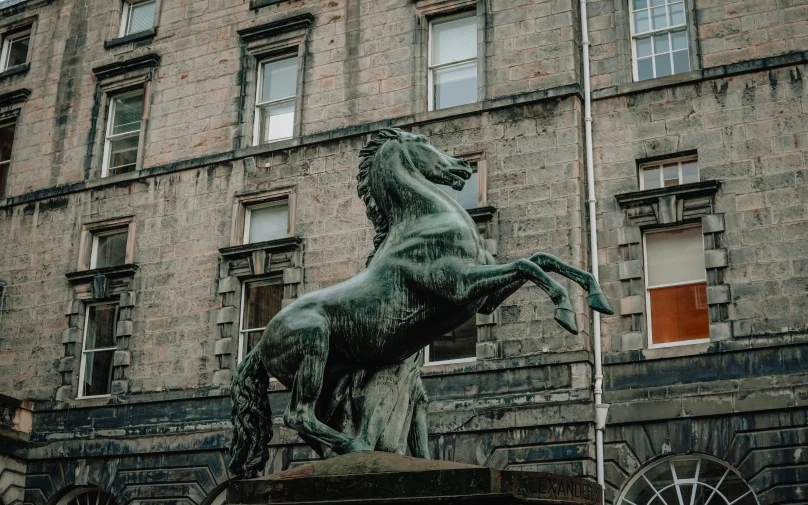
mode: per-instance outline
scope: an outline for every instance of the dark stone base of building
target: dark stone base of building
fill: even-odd
[[[227,503],[244,505],[278,503],[303,505],[348,503],[355,505],[420,503],[461,504],[566,504],[599,505],[602,501],[602,490],[598,484],[584,479],[544,473],[519,471],[504,471],[483,467],[436,460],[425,460],[394,454],[367,451],[316,462],[265,477],[230,482],[227,494]]]

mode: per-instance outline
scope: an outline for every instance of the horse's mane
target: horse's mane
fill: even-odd
[[[366,205],[366,214],[373,224],[375,229],[375,234],[373,239],[374,249],[367,258],[366,265],[370,263],[376,251],[386,238],[389,230],[389,223],[386,216],[380,209],[372,193],[369,178],[369,174],[374,158],[380,147],[389,140],[398,138],[402,130],[395,128],[384,128],[361,149],[359,153],[361,160],[357,177],[358,184],[357,189],[358,195]]]

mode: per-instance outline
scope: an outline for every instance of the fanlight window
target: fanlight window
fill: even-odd
[[[699,455],[679,456],[665,459],[649,466],[633,477],[617,502],[617,505],[758,505],[757,499],[749,486],[737,472],[719,460]]]
[[[85,487],[81,487],[73,490],[66,494],[58,503],[58,505],[116,505],[114,498],[110,494],[99,488]]]

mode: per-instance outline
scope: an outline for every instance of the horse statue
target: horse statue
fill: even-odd
[[[546,273],[555,272],[579,284],[588,293],[587,302],[592,309],[607,314],[614,313],[594,276],[543,253],[497,266],[469,214],[437,184],[460,190],[473,173],[467,162],[442,154],[423,136],[388,127],[382,130],[361,150],[357,189],[376,232],[366,270],[343,282],[300,297],[280,311],[268,324],[261,339],[236,369],[232,381],[234,435],[231,444],[230,472],[246,478],[262,470],[268,458],[268,443],[272,436],[271,417],[267,392],[270,375],[291,390],[291,399],[283,415],[284,423],[295,431],[322,456],[368,450],[400,450],[400,439],[379,445],[378,440],[385,438],[383,423],[396,408],[395,401],[384,407],[388,392],[377,384],[400,381],[404,384],[400,402],[410,411],[398,416],[399,427],[410,433],[409,442],[415,456],[426,457],[424,394],[415,357],[424,347],[454,329],[476,313],[488,314],[529,280],[545,291],[555,306],[554,318],[564,329],[577,334],[576,319],[567,290]],[[341,394],[348,390],[369,396],[349,409],[340,409]],[[343,426],[347,410],[351,411],[350,431],[333,428]],[[326,423],[336,415],[341,421]],[[382,381],[366,381],[383,375]]]

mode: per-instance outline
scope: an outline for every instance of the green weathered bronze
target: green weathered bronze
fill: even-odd
[[[576,282],[588,291],[588,304],[595,310],[611,315],[611,307],[593,276],[544,253],[497,266],[469,214],[436,184],[461,189],[472,173],[467,163],[439,152],[422,136],[392,128],[382,130],[360,152],[358,191],[376,231],[373,251],[363,272],[339,284],[302,296],[279,312],[267,326],[261,340],[236,369],[232,384],[234,437],[232,441],[230,470],[238,476],[253,476],[265,467],[272,431],[267,389],[270,374],[291,390],[291,400],[283,416],[285,424],[297,431],[322,457],[371,449],[403,453],[408,447],[412,455],[427,458],[425,403],[426,397],[419,373],[420,352],[425,346],[454,329],[476,313],[489,314],[524,283],[531,281],[547,293],[555,307],[555,320],[568,331],[577,333],[576,319],[567,291],[545,272],[555,272]]]

